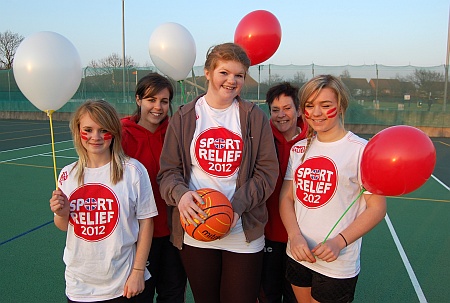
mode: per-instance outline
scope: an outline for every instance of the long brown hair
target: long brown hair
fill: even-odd
[[[157,94],[161,91],[167,88],[169,92],[169,112],[172,116],[172,106],[171,102],[173,98],[174,94],[174,90],[172,84],[169,79],[157,73],[152,72],[141,78],[138,82],[135,91],[135,97],[141,100],[147,98],[151,97]],[[137,116],[137,121],[139,121],[141,117],[141,109],[139,105],[137,105],[137,108],[133,114],[133,116]]]

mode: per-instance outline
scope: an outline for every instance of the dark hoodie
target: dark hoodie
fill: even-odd
[[[278,157],[279,167],[280,174],[279,174],[274,192],[269,198],[266,203],[268,211],[268,221],[265,227],[265,237],[272,241],[287,243],[288,237],[280,216],[279,209],[279,196],[286,172],[290,154],[290,150],[294,144],[305,138],[307,131],[307,125],[300,116],[297,121],[297,126],[300,127],[301,131],[296,137],[289,141],[287,141],[284,137],[272,123],[270,120],[270,125],[271,125]]]
[[[170,234],[167,217],[167,206],[164,200],[162,199],[156,177],[160,167],[159,161],[169,118],[163,120],[154,133],[137,124],[137,116],[130,116],[121,119],[122,127],[122,147],[127,155],[140,161],[147,169],[150,179],[156,204],[158,211],[158,215],[152,219],[154,219],[154,237],[160,237],[167,236]]]

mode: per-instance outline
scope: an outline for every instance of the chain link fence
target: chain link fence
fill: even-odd
[[[272,85],[285,81],[301,87],[306,81],[319,74],[332,74],[341,78],[351,92],[351,102],[344,122],[360,132],[374,133],[388,126],[403,124],[418,127],[425,130],[430,136],[450,137],[450,114],[448,113],[446,75],[445,65],[431,67],[370,65],[354,66],[350,65],[342,66],[296,65],[271,65],[251,66],[241,96],[246,99],[256,103],[268,114],[268,109],[265,103],[265,94]],[[137,81],[150,72],[156,72],[156,67],[98,68],[85,67],[83,71],[82,81],[75,95],[58,112],[66,119],[84,101],[90,99],[104,99],[113,104],[121,115],[131,114],[136,109],[134,91]],[[29,113],[41,112],[31,104],[21,92],[16,83],[12,70],[0,70],[0,113],[3,117],[30,117]],[[196,66],[184,81],[173,82],[175,93],[173,104],[174,110],[180,105],[191,101],[198,95],[205,91],[206,83],[202,66]]]

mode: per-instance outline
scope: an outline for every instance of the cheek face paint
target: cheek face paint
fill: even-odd
[[[113,137],[111,133],[109,132],[107,132],[103,134],[103,139],[106,140],[111,140]]]
[[[85,132],[81,130],[80,131],[80,135],[82,140],[87,141],[88,141],[88,136],[87,132]]]
[[[333,118],[337,116],[337,107],[333,108],[329,110],[326,112],[327,118]]]
[[[309,113],[305,108],[304,112],[305,118],[310,118],[310,114]]]

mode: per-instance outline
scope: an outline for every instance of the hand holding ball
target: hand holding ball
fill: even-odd
[[[225,195],[215,189],[207,188],[197,190],[197,192],[202,198],[205,203],[203,204],[198,204],[208,216],[203,223],[199,223],[196,227],[194,224],[185,224],[181,219],[181,223],[185,232],[195,239],[201,241],[207,242],[219,239],[229,232],[233,219],[234,213],[230,202]]]

